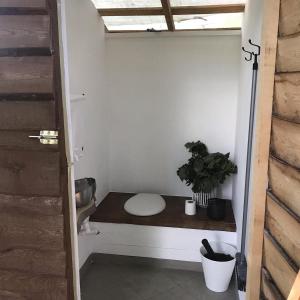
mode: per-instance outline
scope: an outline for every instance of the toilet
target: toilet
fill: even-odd
[[[151,216],[156,215],[160,213],[164,210],[166,206],[166,202],[165,201],[161,196],[157,194],[145,193],[140,193],[132,197],[127,200],[124,206],[124,210],[128,213],[135,216]]]

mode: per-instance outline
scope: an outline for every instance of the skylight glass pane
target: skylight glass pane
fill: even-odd
[[[234,4],[243,4],[247,1],[245,0],[170,0],[171,5],[174,6],[192,6],[211,5],[215,5]]]
[[[243,13],[226,13],[224,14],[219,14],[185,15],[179,15],[173,16],[175,24],[175,30],[190,29],[207,29],[240,28],[242,24]]]
[[[128,8],[147,7],[161,7],[161,1],[159,0],[141,0],[135,1],[137,0],[92,0],[97,8]]]
[[[163,30],[167,30],[167,25],[164,16],[103,16],[103,19],[106,26],[109,31],[123,31],[132,30],[145,31],[148,29]]]

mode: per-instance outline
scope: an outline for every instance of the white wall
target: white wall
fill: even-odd
[[[76,178],[87,177],[92,177],[96,178],[97,184],[97,199],[101,199],[109,192],[108,175],[108,134],[107,97],[105,63],[104,28],[102,21],[91,1],[75,0],[66,0],[67,43],[68,45],[68,59],[70,79],[70,92],[74,95],[86,93],[86,100],[71,103],[72,115],[73,143],[75,148],[84,147],[82,159],[74,165]],[[89,254],[89,249],[86,249],[81,236],[79,238],[80,266],[83,263]]]
[[[176,171],[189,157],[183,145],[189,141],[200,139],[208,145],[210,151],[230,152],[234,154],[235,135],[240,57],[240,35],[218,36],[203,36],[177,37],[162,34],[160,38],[147,36],[135,38],[110,38],[106,40],[110,111],[110,148],[109,152],[110,172],[110,187],[111,191],[136,192],[153,192],[174,195],[188,195],[191,191],[177,178]],[[224,197],[232,198],[232,186],[229,182],[224,190]]]
[[[73,95],[84,93],[86,94],[86,100],[72,103],[72,109],[74,114],[73,123],[74,147],[84,146],[83,157],[79,162],[75,164],[75,174],[76,178],[88,176],[97,178],[97,195],[100,199],[108,193],[108,135],[107,96],[106,81],[104,35],[103,23],[91,1],[73,0],[68,0],[67,13],[67,24],[69,56],[70,90]]]
[[[237,125],[235,148],[235,160],[239,169],[238,175],[234,177],[233,192],[233,205],[238,231],[238,246],[240,247],[242,224],[243,214],[244,192],[245,175],[247,151],[247,137],[249,121],[249,117],[251,94],[252,70],[252,63],[244,61],[245,54],[241,52],[241,59],[240,82],[237,117]],[[249,39],[258,44],[260,44],[261,40],[262,17],[263,7],[263,1],[259,0],[248,0],[245,11],[243,28],[242,33],[242,43],[247,49],[251,49],[248,42]]]

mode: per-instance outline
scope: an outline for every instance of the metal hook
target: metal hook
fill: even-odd
[[[250,56],[250,58],[245,57],[246,62],[247,61],[251,61],[253,56],[253,53],[249,51],[245,50],[245,49],[243,46],[242,49],[244,52],[249,54]]]
[[[258,48],[258,52],[257,55],[259,56],[261,52],[261,47],[258,45],[254,43],[253,43],[251,39],[249,39],[249,44],[253,46]]]

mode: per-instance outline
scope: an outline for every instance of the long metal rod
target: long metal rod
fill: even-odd
[[[253,136],[255,117],[256,92],[257,83],[258,65],[257,58],[258,54],[254,54],[255,60],[253,66],[252,82],[251,97],[249,124],[248,136],[247,153],[246,171],[245,180],[244,200],[243,215],[242,232],[241,245],[241,256],[243,257],[245,256],[245,252],[246,236],[247,230],[248,208],[249,199],[250,181],[251,174],[252,152]]]
[[[257,48],[257,53],[248,51],[242,46],[242,50],[250,56],[245,58],[247,62],[254,60],[252,71],[251,100],[250,106],[249,125],[248,131],[247,152],[246,169],[244,189],[244,197],[243,218],[242,225],[241,248],[241,252],[236,254],[236,274],[237,278],[238,290],[242,291],[246,291],[247,277],[247,262],[245,254],[245,250],[247,231],[248,208],[250,185],[252,154],[253,134],[254,130],[255,116],[255,109],[257,80],[258,68],[258,57],[261,51],[261,47],[253,42],[249,38],[249,44]]]

